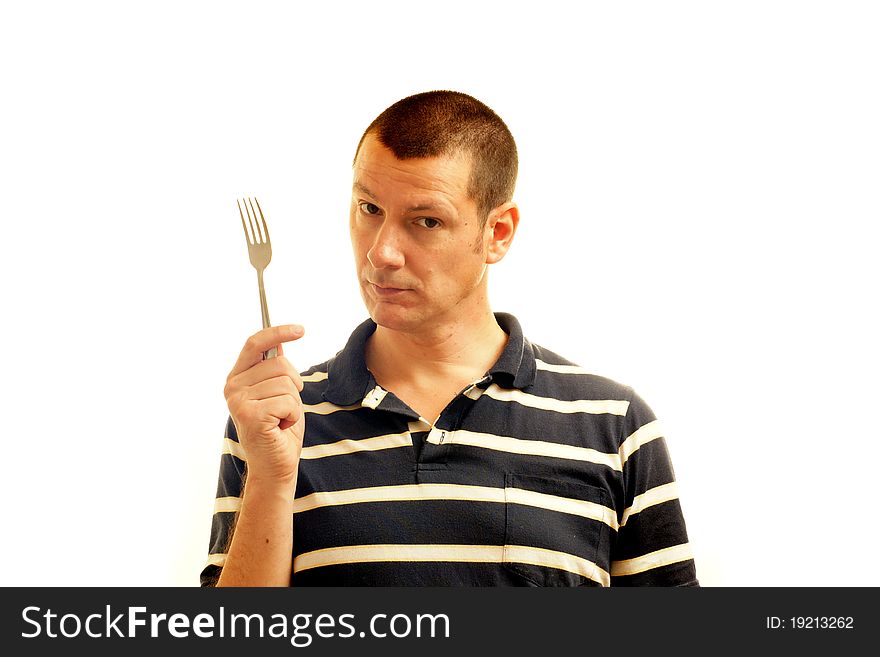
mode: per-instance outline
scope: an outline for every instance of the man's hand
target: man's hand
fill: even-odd
[[[304,328],[298,325],[279,325],[262,330],[248,338],[227,380],[224,392],[228,407],[247,459],[248,482],[257,480],[275,484],[289,484],[295,481],[301,453],[305,422],[300,392],[304,387],[300,376],[283,354],[281,343],[296,340],[303,336]],[[274,346],[278,347],[278,357],[263,360],[262,353]]]

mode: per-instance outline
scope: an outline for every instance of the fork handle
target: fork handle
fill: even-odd
[[[261,268],[258,272],[258,282],[263,328],[267,328],[271,326],[269,316],[263,281],[263,271]],[[273,347],[263,353],[263,360],[276,357],[277,355],[277,347]]]
[[[271,326],[269,316],[263,280],[263,271],[261,268],[258,272],[258,284],[263,328],[267,328]]]

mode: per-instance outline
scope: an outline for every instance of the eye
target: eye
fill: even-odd
[[[423,224],[426,228],[433,229],[437,228],[442,225],[440,221],[432,217],[420,217],[416,222],[425,222]]]
[[[368,202],[359,202],[358,204],[361,211],[369,215],[377,215],[381,213],[380,208],[376,205],[372,203]]]

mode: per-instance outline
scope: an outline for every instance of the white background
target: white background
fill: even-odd
[[[664,423],[703,585],[880,585],[877,562],[878,350],[876,235],[880,173],[880,20],[872,2],[440,2],[152,2],[4,3],[0,16],[0,183],[2,187],[2,378],[4,482],[0,583],[7,585],[196,585],[206,554],[226,408],[221,389],[244,339],[260,327],[256,277],[249,263],[234,199],[257,195],[269,220],[275,254],[265,280],[273,323],[304,323],[308,334],[286,353],[302,370],[335,354],[366,313],[358,295],[347,232],[351,156],[363,129],[382,109],[403,96],[440,87],[473,93],[503,116],[518,142],[521,166],[517,195],[523,219],[511,253],[490,271],[493,308],[518,315],[528,338],[592,370],[636,387]]]

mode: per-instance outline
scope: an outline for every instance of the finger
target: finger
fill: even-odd
[[[297,374],[288,369],[278,368],[269,363],[273,359],[269,359],[232,378],[228,379],[223,391],[227,403],[236,406],[282,393],[295,393],[296,398],[301,400],[300,393],[303,387]],[[267,386],[261,385],[267,382],[271,382]]]
[[[261,414],[265,417],[271,417],[278,423],[285,420],[295,423],[303,416],[303,411],[301,405],[297,403],[291,395],[279,395],[257,402]]]
[[[299,389],[301,389],[301,377],[292,365],[286,358],[281,356],[261,361],[250,368],[234,376],[230,376],[229,381],[230,385],[241,388],[257,384],[261,381],[280,376],[287,376],[293,381],[295,385],[300,381]]]
[[[302,392],[303,386],[303,382],[302,378],[296,370],[291,365],[290,369],[292,370],[290,377],[296,385],[297,390]],[[284,357],[284,347],[279,344],[278,347],[278,352],[275,359]]]
[[[265,400],[276,396],[289,395],[294,398],[295,401],[301,405],[301,398],[293,383],[290,378],[286,377],[278,377],[260,382],[255,385],[248,388],[247,393],[248,398],[252,400]]]
[[[239,421],[248,429],[247,433],[252,434],[254,429],[259,433],[263,433],[276,427],[282,419],[290,419],[295,421],[303,415],[302,407],[291,394],[282,394],[259,400],[247,400],[235,409],[230,408],[237,422]]]
[[[239,357],[230,373],[230,377],[246,370],[263,360],[262,353],[273,347],[278,347],[281,343],[300,339],[304,334],[304,328],[300,325],[291,324],[270,327],[263,329],[249,337],[241,351]]]
[[[293,426],[296,426],[305,422],[305,418],[304,413],[301,417],[296,420],[288,419],[281,420],[278,426],[283,431]],[[300,436],[303,432],[301,431]]]
[[[291,377],[296,385],[298,390],[301,392],[303,389],[304,383],[299,373],[291,365],[290,369],[292,370]],[[283,358],[283,346],[279,343],[276,358]]]

